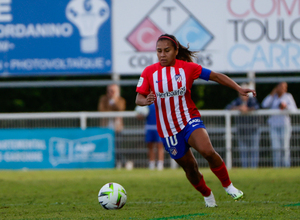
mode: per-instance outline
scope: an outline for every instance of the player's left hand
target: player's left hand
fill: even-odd
[[[243,96],[252,97],[250,96],[256,97],[256,91],[252,89],[242,88],[240,88],[239,93]]]

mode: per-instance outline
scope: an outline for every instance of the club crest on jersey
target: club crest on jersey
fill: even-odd
[[[181,82],[182,80],[182,78],[180,74],[179,75],[175,75],[175,78],[177,82]]]
[[[176,148],[169,148],[169,151],[172,155],[176,156],[178,152],[177,152]]]
[[[155,94],[158,96],[156,97],[163,98],[178,96],[184,96],[184,95],[186,91],[186,87],[185,86],[181,88],[170,92],[169,91],[164,93],[159,93]]]

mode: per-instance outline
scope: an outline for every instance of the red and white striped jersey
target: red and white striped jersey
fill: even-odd
[[[191,88],[195,79],[198,79],[202,71],[202,66],[192,62],[188,62],[180,60],[176,60],[175,66],[169,66],[165,67],[160,65],[160,63],[156,63],[145,68],[139,80],[136,90],[136,92],[147,96],[152,90],[156,95],[155,103],[158,134],[162,137],[168,137],[178,133],[185,127],[189,120],[196,117],[200,117],[200,114],[191,98]]]

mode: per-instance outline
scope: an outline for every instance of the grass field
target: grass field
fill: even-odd
[[[292,168],[290,169],[233,169],[229,171],[231,178],[235,186],[243,190],[245,194],[244,199],[234,202],[225,192],[217,179],[209,169],[200,169],[203,174],[208,185],[213,191],[218,204],[218,208],[205,208],[202,196],[190,185],[181,169],[172,170],[168,169],[161,171],[150,171],[146,169],[124,170],[62,170],[56,171],[52,170],[42,171],[0,171],[0,219],[41,219],[45,220],[72,219],[139,220],[149,219],[156,220],[183,219],[300,219],[300,168]],[[108,182],[117,182],[124,186],[128,197],[126,205],[121,210],[105,210],[98,204],[97,195],[101,187]]]

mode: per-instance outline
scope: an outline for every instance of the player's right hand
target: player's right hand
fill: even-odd
[[[147,105],[149,105],[153,103],[154,103],[155,99],[156,99],[156,95],[151,91],[147,96],[146,99]]]

